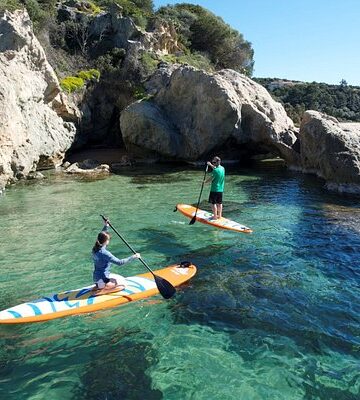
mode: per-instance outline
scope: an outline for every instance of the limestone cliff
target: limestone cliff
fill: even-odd
[[[61,163],[65,152],[70,146],[75,134],[75,127],[73,123],[65,122],[61,116],[63,112],[69,119],[71,114],[75,119],[76,110],[68,108],[64,96],[60,97],[60,88],[56,75],[47,60],[44,52],[33,32],[30,19],[26,11],[18,10],[12,13],[6,11],[0,17],[0,163],[0,186],[4,186],[7,182],[22,178],[38,168],[55,166]]]

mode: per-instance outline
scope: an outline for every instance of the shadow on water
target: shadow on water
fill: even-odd
[[[69,386],[69,381],[62,381],[62,376],[68,373],[69,369],[81,366],[81,373],[71,398],[78,399],[94,400],[143,399],[158,400],[163,398],[162,392],[151,387],[151,380],[146,372],[151,365],[157,361],[157,354],[152,344],[153,336],[137,329],[127,330],[119,327],[115,330],[103,332],[101,328],[86,339],[83,335],[80,345],[67,346],[68,341],[75,341],[72,333],[58,335],[50,340],[41,336],[31,341],[23,341],[24,329],[20,327],[18,336],[13,333],[7,340],[2,337],[0,355],[0,379],[2,383],[0,391],[0,397],[11,392],[14,397],[9,396],[8,398],[30,398],[34,392],[39,392],[40,383],[44,380],[44,384],[54,389],[63,385]],[[21,376],[15,385],[9,378],[15,371]],[[34,370],[26,369],[26,363],[28,358],[34,362]],[[21,397],[16,397],[16,393],[21,391]],[[79,335],[84,334],[79,327]],[[46,358],[46,363],[39,361]],[[18,352],[12,352],[15,347]],[[56,370],[56,378],[53,376]]]
[[[147,337],[141,337],[139,334],[134,337],[133,333],[127,337],[128,333],[124,332],[119,336],[119,332],[114,332],[98,342],[97,349],[99,349],[91,354],[91,361],[83,366],[85,370],[80,379],[80,385],[74,393],[73,399],[99,400],[140,399],[158,400],[163,398],[161,391],[151,388],[151,378],[144,372],[156,361],[156,352],[151,344],[151,338]]]
[[[190,248],[180,241],[174,233],[154,228],[148,228],[138,232],[139,237],[146,240],[146,247],[157,253],[172,254],[173,258],[180,252],[187,249],[190,251]]]
[[[190,168],[183,165],[157,164],[153,164],[155,165],[147,166],[141,165],[133,167],[124,167],[123,169],[116,171],[115,175],[120,175],[125,176],[131,178],[130,183],[141,186],[155,184],[169,184],[175,182],[188,182],[193,179],[186,174]]]
[[[164,254],[170,254],[172,255],[167,257],[169,263],[175,263],[186,260],[190,261],[201,268],[206,266],[211,259],[214,263],[218,259],[220,259],[225,252],[233,246],[230,244],[226,244],[216,243],[195,249],[192,249],[190,246],[183,242],[181,236],[178,236],[173,233],[154,228],[150,228],[138,232],[140,238],[146,239],[146,246],[153,251]]]
[[[230,335],[239,331],[258,331],[257,337],[278,336],[288,337],[309,354],[323,354],[324,347],[356,356],[359,343],[357,336],[360,332],[356,329],[346,329],[342,327],[331,329],[331,320],[320,317],[324,310],[322,305],[318,306],[308,298],[307,294],[302,290],[300,280],[291,275],[280,277],[268,272],[255,271],[237,272],[233,269],[227,273],[216,271],[216,265],[207,265],[208,270],[215,269],[212,273],[199,271],[198,276],[192,283],[196,290],[183,291],[177,303],[172,310],[175,323],[184,324],[202,324],[210,326],[215,330],[228,331]],[[237,342],[234,337],[234,348],[246,359],[243,353],[244,345],[243,341]],[[336,309],[331,311],[334,318],[344,319]],[[357,318],[353,314],[351,319]],[[355,324],[360,322],[355,320]],[[326,325],[328,330],[324,329]]]

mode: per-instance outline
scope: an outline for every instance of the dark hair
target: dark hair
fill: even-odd
[[[220,157],[216,156],[214,156],[213,159],[214,160],[217,162],[221,163],[221,161]]]
[[[106,241],[110,239],[110,234],[106,232],[103,231],[99,233],[96,241],[92,249],[92,252],[95,253],[99,251],[103,246]]]

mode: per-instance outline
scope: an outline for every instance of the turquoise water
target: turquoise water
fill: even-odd
[[[189,226],[186,217],[172,211],[177,202],[196,203],[203,173],[201,170],[151,166],[146,168],[124,169],[122,174],[95,181],[52,174],[42,183],[12,186],[0,200],[1,241],[0,252],[0,310],[48,294],[90,284],[92,265],[89,253],[101,225],[100,212],[108,215],[114,225],[154,269],[184,260],[190,260],[198,266],[198,274],[170,300],[166,301],[159,296],[113,309],[36,324],[0,326],[0,399],[108,399],[287,399],[359,399],[360,383],[360,208],[358,200],[327,193],[316,178],[290,172],[280,167],[265,166],[250,170],[238,168],[228,169],[225,198],[225,216],[251,227],[255,233],[248,235],[217,230],[199,223]],[[121,258],[130,254],[127,249],[114,234],[109,249]],[[125,276],[145,272],[141,263],[131,263],[120,269]]]

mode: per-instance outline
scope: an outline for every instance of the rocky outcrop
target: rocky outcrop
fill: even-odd
[[[37,168],[53,167],[61,164],[65,152],[71,145],[75,132],[75,125],[65,121],[59,115],[63,112],[58,108],[53,109],[53,103],[60,94],[60,88],[56,75],[46,59],[45,53],[32,31],[32,24],[26,11],[18,10],[13,13],[5,12],[0,18],[0,164],[0,186],[4,186],[9,181],[15,180],[26,176]]]
[[[184,160],[196,160],[231,141],[240,148],[244,146],[260,148],[277,152],[285,159],[293,162],[299,155],[291,148],[296,140],[294,125],[281,105],[273,100],[267,91],[261,86],[245,76],[232,70],[224,70],[214,73],[209,73],[187,66],[167,67],[160,68],[148,84],[149,93],[153,96],[150,100],[137,102],[129,106],[121,113],[120,124],[125,145],[135,156],[142,157],[157,155],[164,158],[174,158]]]
[[[146,49],[153,52],[160,54],[175,54],[184,50],[180,43],[178,41],[178,36],[174,25],[164,21],[165,22],[157,22],[154,28],[151,32],[144,32],[143,42]]]
[[[87,159],[81,162],[77,162],[69,165],[69,163],[64,165],[64,171],[68,174],[73,174],[91,176],[105,175],[110,173],[110,169],[109,165],[105,164],[100,164],[97,160]]]
[[[91,3],[86,1],[77,1],[69,0],[58,4],[58,22],[72,21],[76,25],[71,25],[71,31],[67,35],[73,42],[74,38],[81,51],[85,52],[88,51],[93,55],[97,56],[105,53],[114,48],[121,48],[131,52],[134,48],[137,51],[142,49],[163,54],[168,54],[177,52],[183,50],[177,39],[177,34],[174,25],[164,21],[164,23],[156,22],[151,32],[146,32],[135,24],[132,18],[123,15],[122,11],[122,7],[114,2],[108,6],[106,11],[102,11],[96,14],[93,13]]]
[[[360,123],[339,123],[337,119],[315,111],[305,111],[300,128],[299,138],[300,142],[301,167],[304,172],[314,173],[327,181],[327,188],[345,192],[360,193]]]

